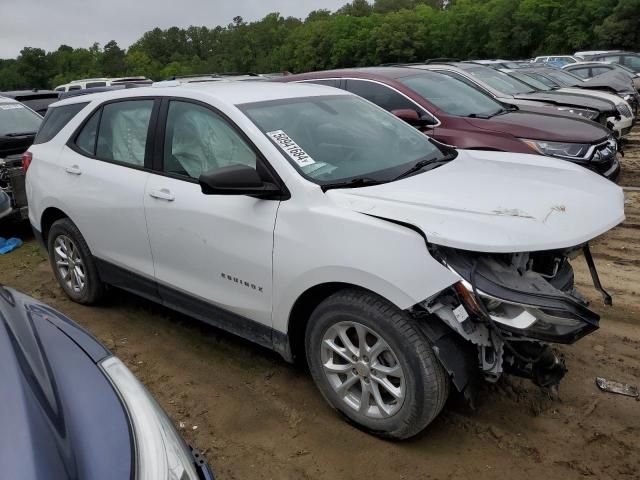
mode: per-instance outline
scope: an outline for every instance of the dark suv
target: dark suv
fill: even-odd
[[[489,95],[465,82],[445,74],[402,67],[375,67],[358,69],[326,71],[289,76],[276,80],[286,82],[311,82],[344,89],[368,99],[417,127],[436,140],[460,148],[546,155],[571,161],[584,166],[614,180],[619,176],[620,168],[616,153],[616,142],[605,128],[593,122],[579,118],[523,111],[512,105],[497,101]]]
[[[27,200],[24,185],[23,154],[31,145],[42,122],[42,117],[26,106],[10,98],[0,97],[0,191],[4,192],[9,196],[12,210],[25,218],[27,214]]]

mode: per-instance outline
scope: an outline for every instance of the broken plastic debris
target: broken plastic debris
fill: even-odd
[[[181,422],[183,421],[179,422],[179,427],[182,429],[184,429],[186,425],[185,422]]]
[[[603,391],[632,397],[636,398],[640,398],[640,393],[637,387],[622,383],[605,379],[601,377],[596,377],[596,385]]]

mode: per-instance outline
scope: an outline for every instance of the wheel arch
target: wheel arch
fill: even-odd
[[[350,289],[359,290],[380,297],[381,295],[373,291],[356,284],[341,282],[326,282],[312,286],[299,295],[292,307],[289,315],[287,333],[289,352],[293,361],[297,363],[304,360],[305,356],[305,332],[311,316],[314,310],[325,300],[335,293],[343,290]]]
[[[46,247],[48,240],[48,234],[50,230],[52,225],[57,221],[64,218],[70,218],[64,211],[56,207],[47,207],[43,212],[41,216],[40,222],[40,226],[42,237]]]

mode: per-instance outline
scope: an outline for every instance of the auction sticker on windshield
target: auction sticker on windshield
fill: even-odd
[[[300,167],[304,167],[315,163],[315,161],[292,139],[282,130],[278,130],[265,133]]]
[[[20,104],[3,104],[5,105],[0,105],[0,109],[4,110],[8,110],[19,109],[24,108],[24,106]]]

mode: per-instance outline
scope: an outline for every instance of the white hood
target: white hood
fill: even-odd
[[[410,224],[421,229],[431,243],[472,251],[509,253],[564,248],[579,245],[607,231],[624,220],[624,198],[622,189],[613,183],[584,168],[565,161],[540,156],[506,153],[459,150],[458,158],[443,166],[399,181],[369,187],[329,190],[326,194],[341,206],[361,213]]]

